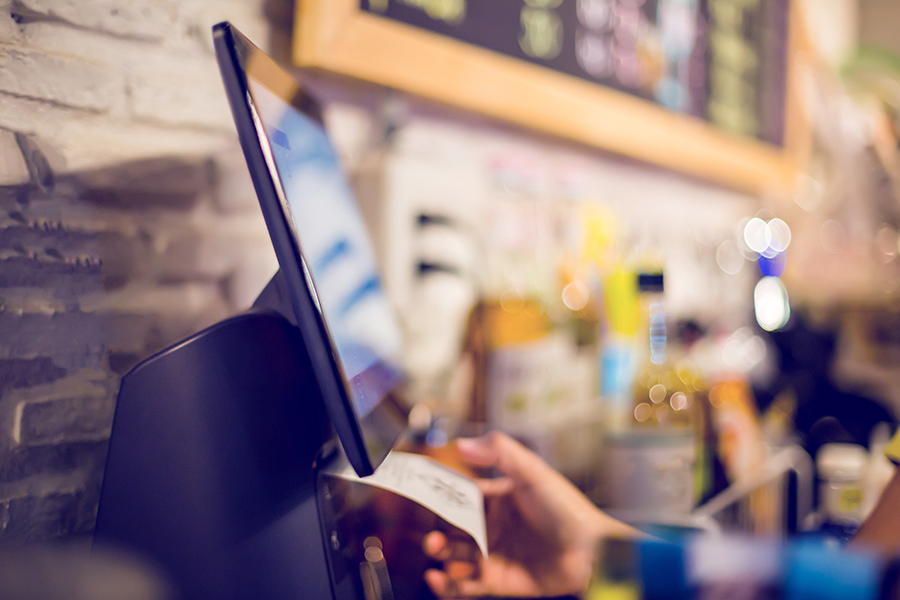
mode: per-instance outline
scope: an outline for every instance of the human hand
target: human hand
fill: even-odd
[[[499,479],[483,479],[476,481],[485,497],[489,556],[481,561],[479,551],[470,543],[450,540],[440,532],[433,531],[424,538],[425,553],[442,562],[442,569],[431,569],[425,572],[426,583],[438,597],[471,598],[488,596],[545,597],[580,593],[586,588],[591,576],[596,545],[604,537],[633,537],[639,535],[636,530],[609,517],[593,505],[574,485],[535,454],[505,434],[495,432],[481,438],[457,440],[457,447],[463,458],[477,468],[495,468],[503,474]]]

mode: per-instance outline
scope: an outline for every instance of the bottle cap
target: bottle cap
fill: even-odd
[[[817,454],[816,463],[819,474],[822,479],[833,480],[854,480],[862,478],[868,458],[868,454],[864,448],[856,444],[836,443],[823,445]]]
[[[663,273],[640,273],[638,277],[638,287],[641,292],[664,292],[664,277]]]

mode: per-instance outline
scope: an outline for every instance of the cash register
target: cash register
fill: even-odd
[[[142,362],[123,378],[117,404],[97,520],[95,544],[133,551],[170,577],[181,597],[189,599],[394,598],[383,560],[392,550],[370,533],[407,525],[418,517],[423,530],[436,525],[409,506],[383,512],[350,482],[329,477],[327,467],[341,461],[361,476],[372,474],[390,451],[407,423],[401,396],[405,377],[399,365],[400,331],[378,277],[374,255],[363,221],[322,123],[319,107],[297,78],[280,67],[227,22],[213,27],[216,53],[240,139],[280,267],[251,310],[217,324]],[[414,547],[393,540],[395,553]],[[406,590],[405,596],[416,597],[421,591]],[[401,571],[413,557],[394,567]]]

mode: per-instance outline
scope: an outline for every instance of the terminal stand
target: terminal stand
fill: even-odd
[[[280,287],[280,271],[265,289],[253,310],[219,323],[142,362],[123,378],[116,410],[98,516],[94,544],[127,549],[152,562],[171,577],[182,598],[193,600],[336,598],[360,597],[359,584],[350,577],[333,578],[341,543],[322,485],[317,485],[318,468],[339,450],[298,329],[292,324],[293,314]]]

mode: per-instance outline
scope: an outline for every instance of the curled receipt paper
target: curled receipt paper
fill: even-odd
[[[337,477],[370,485],[401,495],[421,505],[472,536],[485,557],[487,556],[487,541],[483,495],[472,479],[445,466],[426,456],[394,451],[389,454],[373,475],[361,479],[347,462],[328,473]]]

